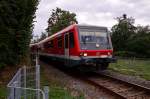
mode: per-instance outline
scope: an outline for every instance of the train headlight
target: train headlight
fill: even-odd
[[[82,55],[86,57],[87,55],[87,53],[85,53]]]
[[[82,56],[86,57],[87,55],[87,53],[82,52],[81,51],[80,56]]]
[[[97,49],[99,47],[101,46],[98,44],[96,44]]]
[[[112,53],[108,52],[108,56],[112,55],[110,54]]]
[[[109,51],[108,53],[108,57],[111,58],[112,58],[112,55]]]

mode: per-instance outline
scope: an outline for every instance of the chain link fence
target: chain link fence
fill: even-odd
[[[19,69],[13,78],[8,84],[7,86],[8,90],[8,98],[6,99],[48,99],[49,97],[48,98],[49,88],[46,86],[45,86],[43,91],[40,87],[40,65],[37,65],[33,67],[27,67],[23,66],[25,67]]]
[[[121,65],[129,67],[142,66],[149,64],[150,64],[150,58],[142,58],[128,57],[117,57],[117,61],[119,61],[113,64],[117,65]]]

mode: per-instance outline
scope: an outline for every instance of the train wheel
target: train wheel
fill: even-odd
[[[109,64],[110,63],[102,63],[102,67],[101,65],[102,70],[106,70],[108,68]]]
[[[96,68],[98,71],[102,71],[107,69],[109,65],[109,63],[103,63],[99,64],[96,64]]]

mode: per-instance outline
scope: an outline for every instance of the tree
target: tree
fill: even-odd
[[[38,38],[38,42],[46,38],[47,36],[47,32],[42,32],[42,33],[39,39]]]
[[[134,24],[134,19],[132,17],[128,18],[127,17],[126,13],[125,15],[124,13],[122,17],[117,17],[118,24],[114,25],[111,30],[112,30],[112,40],[114,48],[116,51],[125,51],[127,47],[127,43],[129,39],[130,37],[131,39],[132,35],[134,35],[136,27],[132,24]]]
[[[31,37],[33,26],[33,20],[35,17],[35,12],[37,8],[38,2],[38,0],[1,0],[0,3],[0,56],[1,54],[0,63],[9,64],[18,64],[22,62],[27,59],[28,54],[29,50],[29,45]],[[7,57],[5,58],[2,57]]]
[[[138,55],[135,56],[140,57],[150,57],[150,45],[149,47],[150,41],[150,27],[148,26],[137,26],[136,33],[133,38],[129,40],[128,45],[129,46],[131,47],[128,47],[128,51],[133,52],[134,52]]]
[[[150,45],[149,47],[150,41],[150,26],[136,26],[136,27],[132,24],[134,24],[134,20],[131,16],[131,18],[127,18],[126,14],[125,16],[124,14],[123,17],[119,17],[117,18],[118,22],[118,24],[114,25],[112,28],[112,40],[115,51],[116,51],[115,54],[119,56],[134,57],[150,57]]]
[[[48,26],[46,30],[47,31],[49,35],[51,35],[68,26],[73,23],[77,23],[76,16],[76,14],[74,13],[72,13],[68,11],[63,10],[59,8],[54,9],[52,10],[52,14],[51,14],[49,19],[48,20]]]

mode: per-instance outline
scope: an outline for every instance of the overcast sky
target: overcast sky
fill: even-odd
[[[150,0],[41,0],[38,6],[38,11],[37,9],[36,15],[34,31],[34,35],[40,35],[42,31],[43,32],[44,32],[46,27],[47,27],[47,21],[51,14],[52,9],[54,9],[57,7],[59,7],[65,10],[76,13],[79,24],[85,24],[103,26],[112,27],[116,22],[115,18],[119,16],[122,16],[123,13],[126,13],[129,17],[133,16],[131,17],[135,18],[135,24],[147,25],[150,24]]]

